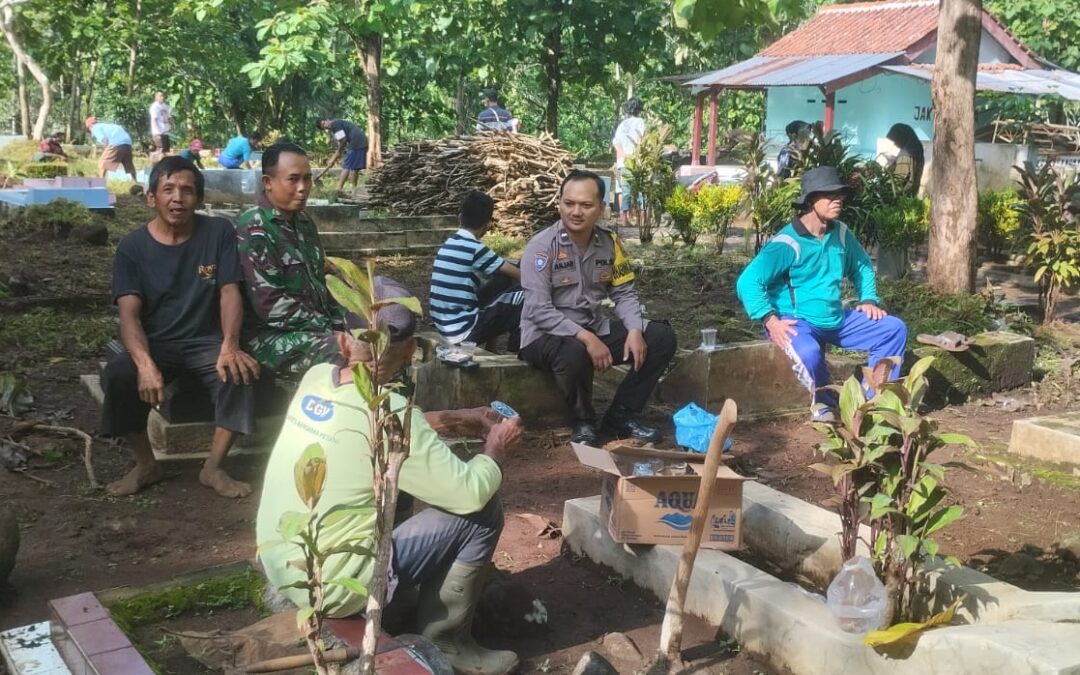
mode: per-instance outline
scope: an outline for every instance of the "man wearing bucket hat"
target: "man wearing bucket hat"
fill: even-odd
[[[400,469],[399,484],[402,491],[431,506],[395,525],[387,602],[405,603],[408,589],[416,587],[416,628],[445,654],[457,672],[500,675],[516,670],[519,658],[513,652],[480,647],[472,633],[473,617],[480,601],[503,524],[503,513],[499,497],[504,468],[520,439],[521,427],[518,417],[505,418],[489,408],[411,414],[410,452]],[[282,537],[278,530],[283,515],[305,509],[295,487],[294,466],[311,443],[321,444],[329,470],[317,509],[319,516],[346,508],[374,509],[370,441],[359,430],[368,426],[368,408],[352,382],[354,367],[367,370],[384,385],[411,362],[417,346],[418,317],[401,304],[389,304],[379,311],[379,324],[389,332],[389,345],[377,359],[368,346],[346,331],[335,334],[343,365],[320,364],[308,369],[289,406],[283,427],[268,460],[256,523],[259,557],[269,581],[302,609],[309,604],[308,591],[297,586],[306,575],[291,562],[304,554],[294,544],[268,545]],[[345,550],[327,559],[324,574],[357,580],[363,587],[329,584],[326,597],[335,617],[348,617],[365,609],[375,557],[362,548],[374,542],[375,519],[369,510],[326,521],[320,535],[320,546]],[[439,430],[484,437],[484,450],[467,461],[458,458],[438,436]],[[390,278],[374,278],[375,296],[381,300],[411,296],[406,288]],[[400,412],[408,403],[398,392],[390,393],[390,407]]]
[[[844,201],[851,193],[851,187],[842,181],[834,167],[823,166],[807,171],[803,177],[794,220],[767,243],[741,274],[737,284],[738,295],[751,319],[763,321],[768,338],[787,354],[801,383],[810,390],[814,417],[819,420],[829,420],[837,403],[836,394],[820,389],[830,383],[824,346],[832,343],[842,348],[869,351],[869,366],[884,358],[893,357],[897,359],[890,376],[894,379],[899,376],[899,363],[904,354],[908,331],[904,323],[881,308],[870,258],[845,224],[839,220]],[[844,310],[841,285],[846,277],[853,285],[859,301],[854,310]]]

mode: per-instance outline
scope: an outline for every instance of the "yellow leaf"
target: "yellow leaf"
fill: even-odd
[[[875,647],[892,644],[918,634],[927,629],[951,623],[957,610],[966,598],[966,595],[961,595],[946,609],[932,617],[924,623],[911,622],[895,624],[888,629],[868,632],[863,641],[865,645]]]

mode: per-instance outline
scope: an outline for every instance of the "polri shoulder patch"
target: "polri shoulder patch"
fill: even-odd
[[[541,272],[546,268],[548,264],[549,258],[547,253],[538,253],[535,255],[534,266],[536,271]]]

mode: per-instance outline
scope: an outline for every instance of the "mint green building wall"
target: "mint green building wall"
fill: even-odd
[[[902,122],[912,126],[921,140],[928,141],[932,138],[931,100],[929,82],[894,74],[880,74],[840,90],[836,93],[835,126],[843,135],[847,144],[855,153],[871,158],[876,155],[877,139],[883,138],[893,123]],[[766,134],[777,147],[787,142],[784,128],[790,121],[798,119],[811,122],[824,119],[824,95],[817,87],[773,87],[767,91]]]

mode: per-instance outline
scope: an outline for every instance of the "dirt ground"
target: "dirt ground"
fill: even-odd
[[[46,600],[85,591],[160,582],[186,572],[253,557],[254,514],[265,458],[241,457],[231,461],[235,475],[256,485],[255,496],[235,501],[218,498],[198,485],[196,462],[170,463],[168,480],[132,498],[115,499],[89,489],[78,440],[34,434],[24,440],[33,450],[29,471],[20,474],[0,469],[0,502],[15,504],[24,539],[14,573],[0,592],[0,629],[46,618]],[[502,492],[508,519],[494,562],[545,603],[551,620],[543,633],[494,636],[490,644],[517,650],[525,662],[524,672],[569,672],[579,657],[607,632],[625,632],[647,653],[656,647],[662,611],[659,601],[608,571],[560,551],[560,540],[539,537],[525,513],[560,522],[563,500],[597,493],[599,476],[579,466],[566,443],[566,429],[531,434],[510,464]],[[1080,563],[1055,545],[1080,530],[1080,482],[1071,469],[1017,464],[1003,457],[1012,421],[1033,412],[1006,412],[992,399],[934,412],[945,428],[970,434],[981,444],[977,450],[944,450],[938,460],[949,465],[948,481],[955,501],[965,506],[966,518],[942,532],[942,551],[1030,589],[1077,589]],[[0,368],[26,376],[36,400],[36,414],[91,432],[97,430],[99,409],[79,384],[78,376],[95,370],[101,343],[116,331],[106,305],[83,302],[27,313],[0,298]],[[806,469],[814,460],[817,435],[801,418],[739,424],[735,433],[734,464],[738,470],[776,488],[816,503],[831,495],[829,480]],[[14,273],[31,276],[35,297],[107,296],[113,246],[95,248],[67,241],[45,245],[5,239],[0,235],[0,284]],[[702,325],[720,325],[729,340],[748,336],[731,300],[732,268],[693,271],[642,286],[646,304],[670,311],[685,345]],[[707,625],[692,620],[685,644],[694,658],[692,671],[748,675],[772,672]],[[398,277],[424,297],[429,260],[398,258],[379,261],[381,270]],[[121,476],[128,462],[123,450],[99,438],[94,445],[93,468],[102,483]],[[227,619],[223,616],[184,619],[184,628],[198,630],[250,619],[242,613]],[[116,231],[143,217],[137,203],[125,201]],[[171,671],[186,672],[171,658],[167,639],[160,646]],[[0,439],[8,434],[13,421],[0,416]],[[671,306],[672,296],[689,297],[681,308]]]

